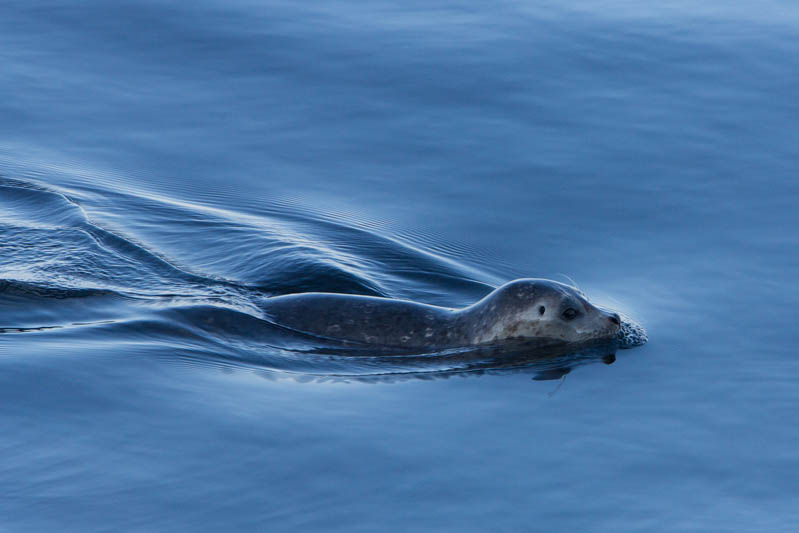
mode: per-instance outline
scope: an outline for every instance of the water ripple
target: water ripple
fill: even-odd
[[[555,346],[545,356],[529,347],[449,350],[430,353],[390,353],[376,346],[361,346],[291,331],[270,322],[260,310],[259,301],[269,296],[298,292],[335,292],[406,298],[453,306],[469,304],[491,290],[490,276],[436,252],[409,245],[368,225],[348,225],[340,220],[269,204],[260,215],[236,213],[178,202],[86,187],[55,191],[32,182],[3,178],[0,182],[0,230],[3,258],[0,268],[0,333],[36,335],[36,343],[58,342],[76,337],[83,341],[134,343],[168,347],[183,357],[226,361],[294,376],[385,379],[445,373],[469,373],[530,368],[540,376],[563,376],[572,366],[606,358],[616,347],[582,349],[579,355]],[[465,253],[469,250],[452,244],[452,252]]]

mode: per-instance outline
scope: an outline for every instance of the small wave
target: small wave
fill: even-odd
[[[78,205],[72,202],[63,195],[32,184],[0,177],[0,222],[33,227],[73,227],[86,222],[85,214]]]
[[[5,298],[16,298],[28,300],[49,300],[51,299],[62,300],[73,298],[84,298],[106,296],[122,296],[111,290],[104,289],[82,288],[72,288],[38,284],[15,280],[6,280],[0,279],[0,294]]]

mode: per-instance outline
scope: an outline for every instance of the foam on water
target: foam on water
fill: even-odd
[[[620,332],[617,335],[617,340],[619,344],[619,348],[625,349],[643,345],[648,342],[648,337],[644,328],[639,324],[630,320],[628,317],[622,317]]]

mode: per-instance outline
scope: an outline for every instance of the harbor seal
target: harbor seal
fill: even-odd
[[[461,309],[448,308],[402,300],[368,296],[322,293],[305,293],[268,298],[263,303],[263,309],[269,320],[280,326],[304,333],[336,340],[368,345],[406,349],[444,349],[496,344],[514,340],[575,344],[613,339],[619,332],[621,325],[619,315],[599,308],[589,303],[584,294],[573,287],[550,280],[529,278],[512,281],[498,288],[474,304]]]

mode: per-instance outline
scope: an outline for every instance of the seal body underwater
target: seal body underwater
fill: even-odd
[[[401,300],[376,297],[325,293],[305,293],[269,298],[262,303],[264,312],[275,324],[303,333],[362,344],[411,349],[443,349],[496,344],[511,340],[522,341],[537,340],[571,344],[611,340],[620,332],[620,319],[618,315],[592,305],[580,291],[567,285],[550,280],[529,278],[512,281],[498,288],[477,302],[465,308],[454,309]]]

